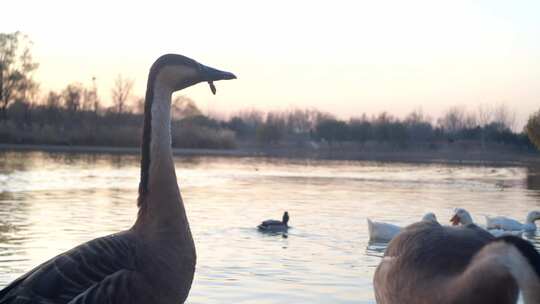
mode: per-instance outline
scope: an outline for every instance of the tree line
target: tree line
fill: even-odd
[[[397,148],[428,148],[440,143],[446,144],[456,142],[475,142],[482,147],[490,143],[497,143],[515,147],[524,150],[532,148],[529,138],[525,132],[514,132],[515,116],[504,104],[487,110],[486,105],[477,111],[484,115],[481,121],[475,112],[467,112],[464,107],[451,107],[439,119],[435,120],[426,115],[420,110],[414,110],[402,119],[385,112],[370,116],[364,114],[345,120],[341,120],[328,113],[323,113],[316,110],[294,110],[279,112],[272,112],[265,114],[260,112],[242,113],[231,118],[224,126],[234,131],[239,137],[254,140],[264,143],[278,143],[303,138],[332,145],[340,145],[344,143],[356,143],[362,145],[382,143]]]
[[[450,107],[437,120],[427,116],[419,109],[413,110],[402,119],[385,111],[377,115],[360,114],[344,121],[329,113],[313,109],[295,109],[265,112],[252,109],[238,112],[225,119],[218,119],[203,115],[193,100],[183,95],[173,99],[172,110],[173,145],[177,147],[194,148],[233,148],[239,145],[291,145],[314,143],[335,146],[352,143],[362,147],[380,145],[403,149],[415,148],[424,149],[435,149],[438,145],[465,142],[476,144],[480,149],[494,143],[509,146],[521,150],[531,150],[534,144],[540,146],[540,111],[532,115],[524,131],[514,131],[516,122],[515,113],[504,104],[493,106],[485,104],[472,110],[458,106]],[[27,37],[19,32],[0,34],[0,143],[124,146],[138,146],[142,124],[143,99],[132,95],[133,81],[118,74],[110,93],[111,99],[107,107],[101,100],[95,78],[89,84],[71,83],[61,90],[44,92],[32,76],[39,66],[33,59],[30,51],[31,43]]]

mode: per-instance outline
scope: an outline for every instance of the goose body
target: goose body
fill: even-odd
[[[540,303],[540,256],[531,244],[520,238],[509,236],[496,239],[484,230],[474,225],[454,227],[442,226],[437,222],[423,221],[409,226],[391,241],[374,275],[374,287],[377,304],[412,304],[422,303],[455,304],[492,303],[505,304],[516,303],[518,298],[518,286],[522,290],[525,304]]]
[[[514,219],[508,217],[502,216],[492,217],[486,216],[486,227],[489,229],[498,229],[510,231],[515,231],[534,232],[537,228],[535,224],[536,220],[540,219],[540,211],[531,211],[527,216],[524,224]]]
[[[373,221],[368,218],[367,219],[369,238],[370,241],[378,241],[387,242],[389,241],[401,232],[402,227],[390,223]]]
[[[287,211],[285,211],[282,217],[282,221],[276,220],[266,220],[261,223],[261,224],[257,226],[258,230],[264,232],[284,232],[288,231],[289,225],[288,227],[289,215]]]
[[[487,229],[487,231],[491,234],[496,237],[507,236],[507,235],[518,236],[522,236],[523,232],[523,231],[510,230],[496,229]]]
[[[473,225],[471,224],[477,225],[473,221],[472,217],[468,211],[462,208],[456,208],[454,211],[454,215],[451,219],[452,224],[456,226],[460,224],[463,225]],[[498,228],[486,228],[486,232],[487,231],[494,236],[497,237],[508,235],[521,236],[524,230],[506,230]]]
[[[192,283],[196,260],[195,247],[177,181],[172,155],[170,127],[170,106],[172,93],[200,82],[209,82],[213,91],[212,81],[236,78],[233,74],[207,67],[189,58],[179,55],[170,54],[159,57],[150,70],[145,101],[145,113],[141,154],[141,176],[138,201],[139,211],[136,221],[132,228],[119,233],[95,239],[78,246],[36,267],[0,291],[0,304],[23,303],[43,304],[80,303],[135,303],[183,303],[187,297]]]
[[[369,234],[369,241],[375,241],[388,242],[401,232],[402,228],[396,225],[388,223],[382,222],[372,221],[367,217],[368,230]],[[430,212],[423,216],[422,220],[433,221],[437,221],[435,214]]]

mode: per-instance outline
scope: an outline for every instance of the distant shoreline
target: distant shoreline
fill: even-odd
[[[500,151],[453,151],[396,150],[392,151],[360,151],[352,149],[322,149],[318,150],[305,148],[287,147],[244,147],[235,149],[197,149],[173,148],[173,154],[177,156],[213,156],[236,157],[269,157],[299,159],[342,160],[359,161],[370,161],[416,163],[435,163],[477,165],[513,165],[517,166],[540,165],[540,153],[535,153]],[[7,144],[0,144],[0,152],[7,151],[34,151],[66,153],[92,153],[115,154],[139,154],[140,149],[136,147],[81,146],[51,145]]]

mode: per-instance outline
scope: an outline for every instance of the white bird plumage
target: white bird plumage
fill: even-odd
[[[486,227],[489,229],[499,229],[507,231],[515,231],[534,232],[537,228],[535,224],[535,221],[540,219],[540,211],[535,210],[530,212],[529,211],[524,224],[514,219],[507,217],[503,216],[499,216],[493,217],[486,216]]]
[[[401,232],[402,228],[396,225],[389,223],[373,221],[367,217],[368,230],[369,234],[369,241],[375,241],[388,242]],[[422,220],[429,221],[437,222],[436,216],[433,212],[429,212],[423,216]]]
[[[460,208],[454,208],[454,214],[450,221],[451,221],[453,225],[458,225],[460,224],[465,226],[475,224],[471,215],[466,209]],[[484,229],[493,235],[493,236],[498,237],[506,235],[510,235],[519,236],[523,233],[522,229],[511,230],[507,230],[499,228],[491,228],[487,227]],[[484,228],[479,226],[480,228]]]

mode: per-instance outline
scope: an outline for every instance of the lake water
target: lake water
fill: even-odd
[[[531,209],[540,209],[540,169],[515,166],[479,166],[338,161],[294,160],[262,158],[177,157],[176,167],[198,253],[198,265],[187,303],[374,303],[372,276],[384,249],[384,244],[368,244],[366,217],[404,226],[418,220],[425,212],[434,211],[441,222],[448,222],[454,207],[468,208],[477,223],[484,224],[483,215],[508,215],[522,220]],[[34,266],[82,242],[101,236],[129,228],[136,218],[136,197],[139,173],[138,155],[78,154],[31,152],[0,152],[0,288]],[[292,228],[287,236],[260,234],[255,227],[262,220],[270,218],[280,219],[284,210],[289,210]],[[533,236],[530,240],[540,248],[540,236]]]

